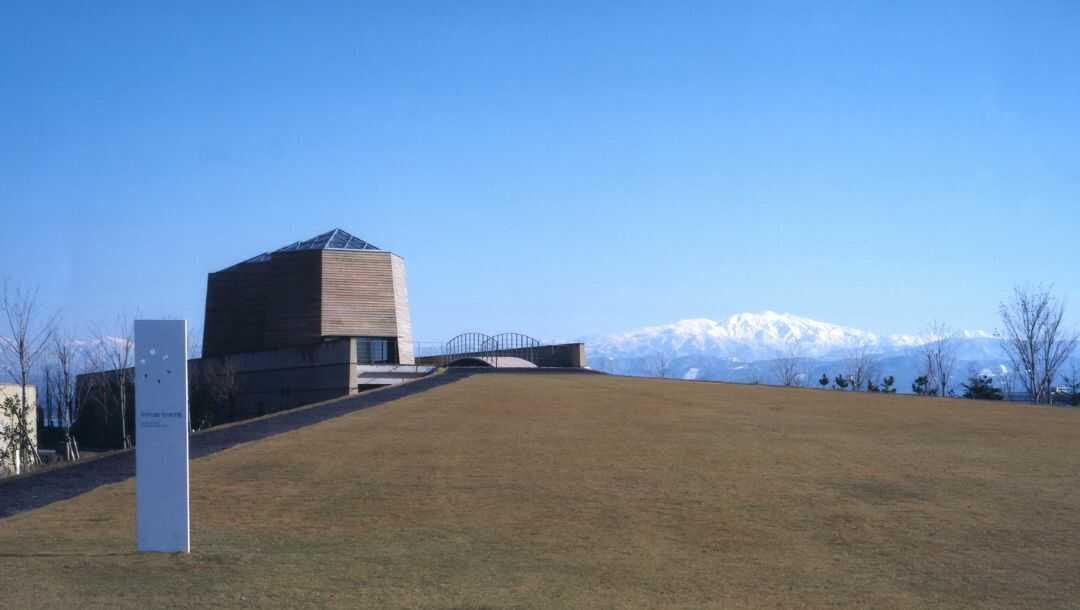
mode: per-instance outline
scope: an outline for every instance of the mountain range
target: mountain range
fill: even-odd
[[[894,375],[899,391],[907,390],[923,369],[919,348],[935,338],[928,335],[884,335],[789,314],[766,311],[758,313],[737,313],[722,322],[705,318],[683,320],[669,324],[650,326],[615,334],[586,337],[589,365],[595,369],[619,374],[655,375],[661,372],[677,378],[773,383],[777,359],[797,355],[803,362],[805,384],[814,386],[821,373],[831,377],[842,372],[853,351],[861,350],[875,355],[879,376]],[[959,331],[952,336],[957,360],[956,387],[972,372],[999,376],[1008,371],[1008,362],[998,339],[985,330]]]

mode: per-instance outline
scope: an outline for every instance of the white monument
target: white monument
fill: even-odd
[[[186,320],[136,320],[134,324],[135,348],[137,548],[141,552],[190,552],[188,443],[190,426],[188,404],[186,337]]]

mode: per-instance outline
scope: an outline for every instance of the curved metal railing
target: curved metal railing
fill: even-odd
[[[458,360],[473,358],[483,360],[497,367],[499,357],[516,357],[532,362],[536,361],[538,348],[542,345],[540,341],[523,333],[507,332],[493,335],[477,332],[467,332],[458,335],[446,342],[442,351],[440,365],[445,366]]]
[[[494,366],[498,366],[498,357],[515,357],[536,363],[536,351],[541,345],[540,341],[530,336],[514,332],[507,332],[491,336],[485,345],[483,350],[488,357],[494,359]]]

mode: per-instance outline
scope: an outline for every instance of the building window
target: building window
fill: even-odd
[[[398,358],[397,339],[381,337],[356,337],[357,364],[398,364]]]

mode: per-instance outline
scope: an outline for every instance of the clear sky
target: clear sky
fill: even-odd
[[[227,4],[217,1],[195,8],[149,9],[146,3],[4,3],[0,11],[0,274],[21,285],[39,285],[42,299],[76,327],[110,319],[118,312],[185,317],[201,326],[206,274],[253,255],[338,227],[406,257],[416,339],[441,341],[462,330],[521,331],[545,338],[566,338],[694,317],[721,318],[736,311],[772,309],[886,333],[918,331],[934,318],[963,328],[994,328],[998,304],[1017,282],[1053,282],[1080,323],[1080,219],[1080,4],[1075,2],[779,3],[544,3]]]

